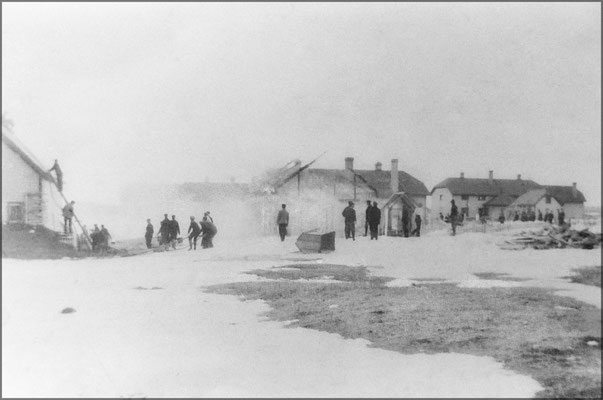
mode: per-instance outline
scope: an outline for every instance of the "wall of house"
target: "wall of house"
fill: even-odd
[[[566,216],[566,220],[568,220],[572,218],[579,219],[584,219],[585,217],[585,208],[583,203],[566,203],[563,207]]]
[[[62,216],[62,210],[65,204],[64,200],[55,185],[51,182],[44,180],[42,182],[42,197],[43,219],[43,225],[55,231],[63,231],[64,227],[64,220]],[[79,227],[75,228],[76,223],[75,219],[71,222],[78,233],[79,231]],[[75,208],[75,213],[79,216],[77,208]]]
[[[453,197],[450,191],[446,188],[436,188],[431,196],[431,219],[438,219],[441,212],[445,217],[450,211],[450,202]]]
[[[27,193],[39,193],[39,175],[16,153],[3,142],[2,145],[2,219],[3,223],[8,219],[7,209],[8,202],[21,202],[25,205]]]

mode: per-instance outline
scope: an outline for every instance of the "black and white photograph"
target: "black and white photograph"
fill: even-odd
[[[2,2],[2,398],[601,398],[601,2],[27,2]]]

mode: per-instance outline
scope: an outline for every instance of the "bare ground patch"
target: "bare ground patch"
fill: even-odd
[[[578,283],[586,285],[595,286],[601,288],[601,266],[597,266],[593,267],[588,267],[573,269],[574,274],[563,278],[570,279],[572,283]]]
[[[491,280],[514,281],[519,282],[522,281],[527,281],[531,279],[526,278],[522,278],[507,276],[510,274],[504,273],[484,272],[482,273],[473,273],[473,276],[474,275],[481,279],[487,280]]]
[[[541,397],[601,397],[601,315],[599,309],[570,298],[555,295],[546,289],[517,287],[509,288],[460,288],[451,283],[423,285],[411,287],[385,287],[389,278],[369,276],[364,267],[349,267],[338,265],[299,265],[251,271],[256,275],[283,280],[264,282],[244,282],[210,286],[205,291],[239,296],[242,300],[265,300],[271,307],[267,317],[281,321],[294,321],[287,326],[310,328],[339,334],[347,338],[363,338],[372,342],[372,346],[409,354],[421,352],[430,353],[454,352],[493,357],[513,370],[530,375],[546,388],[537,395]],[[330,275],[341,282],[335,284],[314,282],[310,280]]]

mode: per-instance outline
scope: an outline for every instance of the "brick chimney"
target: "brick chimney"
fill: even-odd
[[[489,173],[489,182],[492,183],[493,183],[493,170],[490,170]]]
[[[399,190],[399,185],[398,164],[398,159],[392,159],[391,162],[391,188],[393,192],[393,193],[397,193]]]
[[[352,157],[346,157],[345,160],[345,169],[348,170],[353,170],[353,164],[354,158]]]
[[[577,184],[575,181],[572,185],[572,194],[574,198],[577,198],[578,197]]]
[[[521,180],[521,174],[518,174],[517,176],[517,180]]]
[[[464,172],[461,172],[460,174],[460,178],[463,179],[464,179]]]
[[[381,162],[377,162],[375,165],[375,170],[378,171],[382,171],[382,164]]]

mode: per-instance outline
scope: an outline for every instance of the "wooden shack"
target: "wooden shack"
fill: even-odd
[[[381,209],[382,210],[383,226],[381,233],[387,236],[403,236],[404,232],[402,223],[403,215],[406,214],[408,215],[409,224],[408,228],[410,233],[414,225],[414,215],[417,205],[413,200],[413,199],[403,192],[399,192],[392,195]]]

